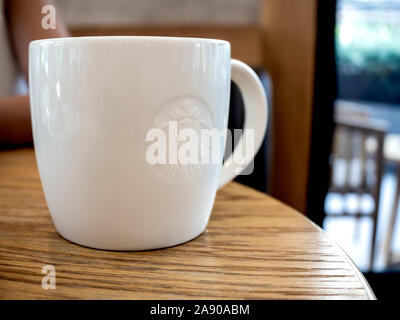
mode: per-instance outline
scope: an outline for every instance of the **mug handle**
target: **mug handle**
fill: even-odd
[[[267,125],[268,111],[267,101],[264,87],[256,73],[246,64],[238,60],[231,59],[231,78],[238,86],[243,97],[245,114],[244,119],[243,135],[240,138],[235,148],[229,158],[223,163],[218,189],[222,188],[226,184],[232,180],[243,171],[254,158],[264,139]],[[244,164],[238,164],[233,161],[242,152],[243,144],[243,138],[248,134],[247,129],[254,129],[254,153],[247,155],[246,153],[244,160]]]

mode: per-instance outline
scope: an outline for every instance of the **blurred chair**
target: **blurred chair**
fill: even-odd
[[[380,194],[383,166],[383,150],[384,138],[386,131],[386,122],[379,120],[372,119],[366,114],[355,111],[350,108],[337,108],[337,113],[335,119],[335,130],[333,138],[333,149],[331,157],[331,179],[329,192],[340,194],[344,200],[347,195],[354,195],[357,200],[357,205],[351,210],[344,205],[340,213],[331,213],[327,212],[327,216],[332,217],[348,217],[357,219],[357,223],[360,218],[367,217],[372,219],[372,233],[370,249],[370,259],[369,264],[371,269],[374,261]],[[372,209],[368,210],[363,207],[363,201],[367,196],[373,200]]]
[[[385,234],[385,236],[383,248],[383,252],[386,266],[389,266],[395,262],[393,258],[392,244],[393,240],[393,233],[397,218],[398,212],[400,193],[400,134],[389,134],[385,137],[384,152],[384,157],[386,161],[394,164],[396,169],[397,186],[396,189],[391,213],[387,227],[387,231]]]

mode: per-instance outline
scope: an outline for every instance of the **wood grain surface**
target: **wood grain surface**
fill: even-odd
[[[373,299],[374,295],[362,275],[339,247],[326,236],[324,232],[296,211],[272,198],[236,183],[231,183],[219,191],[208,227],[201,236],[185,244],[165,249],[140,252],[118,252],[95,250],[79,246],[65,240],[58,235],[51,221],[42,190],[36,165],[34,153],[32,148],[0,152],[0,298],[7,299],[207,299]],[[48,264],[56,267],[56,289],[44,290],[41,285],[42,277],[42,267]]]

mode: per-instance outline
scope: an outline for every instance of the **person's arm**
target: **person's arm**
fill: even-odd
[[[9,32],[12,47],[20,67],[28,82],[28,52],[29,42],[38,39],[70,36],[66,28],[58,11],[56,11],[56,29],[47,29],[42,28],[42,20],[44,16],[41,11],[44,5],[53,5],[52,0],[5,0],[4,5],[5,14]],[[18,96],[12,97],[0,98],[0,145],[11,144],[22,144],[32,142],[32,137],[29,104],[29,100],[28,96]]]
[[[32,134],[30,118],[29,101],[29,96],[13,96],[13,97],[0,98],[0,146],[5,146],[23,144],[32,142]]]
[[[19,65],[28,81],[28,49],[30,41],[39,39],[64,37],[69,36],[68,31],[64,24],[60,13],[56,11],[56,29],[44,29],[42,26],[42,20],[44,16],[42,13],[42,8],[47,5],[54,5],[51,0],[5,0],[5,14],[8,25],[10,37],[14,51],[17,57]]]

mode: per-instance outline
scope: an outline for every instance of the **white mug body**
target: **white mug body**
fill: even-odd
[[[75,243],[94,248],[114,250],[144,250],[171,246],[191,240],[203,232],[207,225],[213,205],[223,164],[173,165],[150,165],[146,155],[149,143],[146,139],[149,130],[175,122],[179,125],[191,124],[203,128],[223,130],[227,126],[231,76],[230,45],[226,41],[206,39],[155,37],[82,37],[31,41],[29,52],[29,69],[32,124],[37,161],[45,196],[52,219],[59,234]]]

